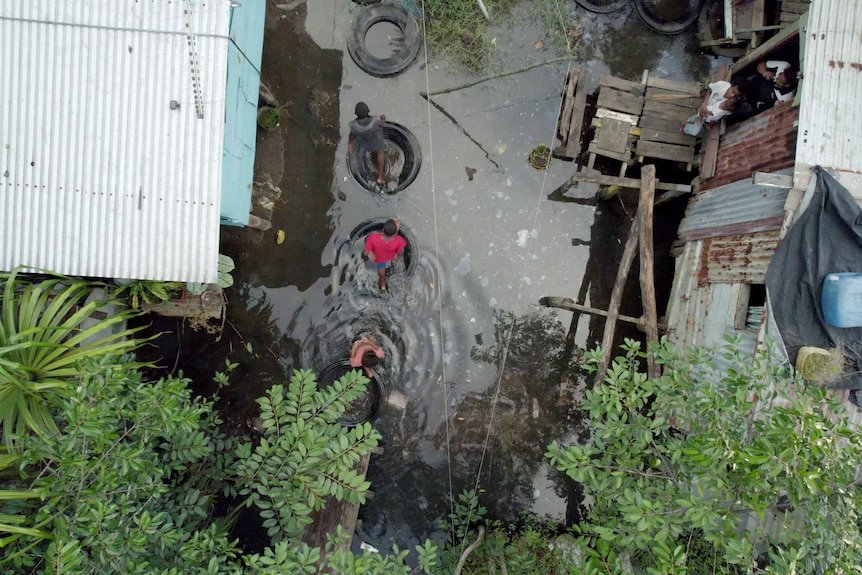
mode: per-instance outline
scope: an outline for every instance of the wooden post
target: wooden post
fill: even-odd
[[[602,339],[601,348],[604,356],[598,367],[595,382],[600,385],[604,382],[608,364],[612,356],[612,350],[613,338],[624,286],[633,261],[638,243],[639,233],[639,222],[636,218],[632,223],[613,288]]]
[[[637,218],[639,225],[639,247],[640,269],[639,276],[641,291],[645,332],[648,346],[650,342],[658,342],[657,310],[654,281],[653,224],[653,205],[655,193],[655,165],[647,165],[642,167],[641,174],[641,186]],[[659,373],[653,357],[648,355],[647,360],[647,372],[650,379],[658,377]]]

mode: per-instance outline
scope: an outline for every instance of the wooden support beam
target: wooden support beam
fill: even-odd
[[[603,384],[609,362],[613,356],[612,348],[616,322],[619,317],[619,308],[626,280],[637,250],[639,235],[639,222],[636,218],[632,223],[628,237],[621,260],[612,292],[601,344],[601,349],[603,353],[603,358],[598,364],[595,379],[596,384]]]
[[[656,179],[654,165],[645,165],[641,171],[641,191],[639,201],[637,218],[639,222],[639,276],[642,300],[644,323],[648,347],[651,342],[658,342],[657,311],[654,277],[653,222],[653,211]],[[650,379],[658,377],[659,371],[652,356],[647,355],[647,374]]]
[[[608,176],[595,173],[575,172],[570,178],[553,191],[550,195],[559,194],[563,193],[577,182],[582,181],[609,186],[613,185],[627,188],[640,189],[642,183],[638,179],[623,177]],[[658,181],[655,187],[659,190],[669,191],[683,193],[687,193],[691,192],[691,186],[686,184],[675,184]]]
[[[755,172],[752,176],[752,185],[758,185],[785,188],[792,188],[794,184],[793,175],[787,175],[762,172]]]
[[[570,298],[554,296],[546,296],[539,299],[539,304],[549,308],[563,309],[569,311],[607,317],[608,313],[607,311],[579,304]],[[616,319],[639,326],[644,326],[645,322],[643,317],[638,318],[621,314],[619,313]],[[659,323],[657,326],[659,331],[666,332],[668,325]]]

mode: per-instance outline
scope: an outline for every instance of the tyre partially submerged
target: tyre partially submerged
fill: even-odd
[[[403,251],[403,255],[406,275],[411,275],[418,261],[418,250],[416,242],[411,231],[401,223],[398,234],[406,240],[406,246]],[[351,232],[349,237],[351,242],[361,242],[364,244],[366,237],[373,232],[377,232],[382,231],[384,225],[388,218],[376,218],[362,223],[355,227]]]
[[[697,22],[704,0],[635,0],[635,11],[639,18],[646,26],[659,33],[670,35],[681,33],[694,25]]]
[[[417,177],[421,164],[421,150],[417,139],[408,129],[401,125],[387,120],[383,127],[385,151],[384,169],[386,176],[387,182],[393,182],[391,186],[386,187],[381,191],[386,194],[394,194],[408,187]],[[354,146],[353,152],[348,152],[347,162],[349,171],[360,185],[368,190],[373,190],[377,179],[377,164],[376,155]]]
[[[606,14],[616,12],[621,10],[629,4],[631,0],[574,0],[578,5],[587,10],[592,12]]]
[[[397,75],[407,69],[418,57],[421,41],[417,20],[402,6],[397,4],[383,3],[370,5],[358,13],[347,42],[349,54],[358,67],[372,76],[385,77]],[[390,23],[399,29],[401,37],[392,43],[393,52],[389,58],[378,58],[369,51],[366,45],[366,35],[373,26],[383,22]]]
[[[384,391],[382,379],[374,372],[368,384],[366,392],[363,396],[353,401],[347,408],[338,421],[342,426],[352,427],[375,419],[379,413],[383,399]],[[350,365],[349,359],[342,359],[327,366],[318,376],[318,388],[324,389],[351,371],[356,370],[362,371],[362,368],[355,368]]]

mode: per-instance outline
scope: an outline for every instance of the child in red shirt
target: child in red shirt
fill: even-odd
[[[365,244],[365,255],[371,259],[377,266],[379,281],[379,287],[381,291],[386,291],[385,270],[391,260],[402,253],[406,245],[406,240],[398,234],[400,223],[397,218],[388,220],[384,223],[382,232],[373,232],[367,238]]]

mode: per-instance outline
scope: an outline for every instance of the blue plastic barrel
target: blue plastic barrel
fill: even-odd
[[[862,273],[829,273],[824,280],[821,293],[821,308],[824,320],[835,327],[862,327]]]

